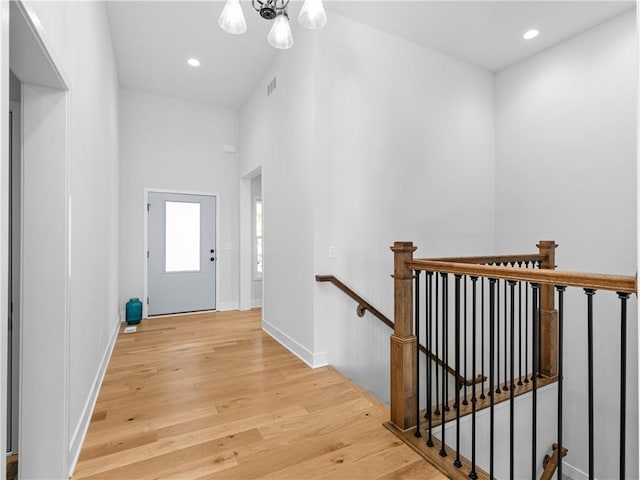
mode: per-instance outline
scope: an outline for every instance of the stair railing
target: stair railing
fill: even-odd
[[[315,278],[317,282],[327,282],[331,283],[348,296],[357,302],[356,312],[359,317],[363,317],[367,310],[375,317],[388,327],[394,330],[394,323],[387,316],[382,313],[352,289],[336,277],[332,275],[316,275]],[[430,355],[431,359],[437,364],[446,368],[447,372],[451,375],[456,375],[454,369],[447,365],[437,356],[432,352],[428,352],[423,345],[419,345],[420,352],[426,355]],[[475,378],[465,378],[461,376],[460,381],[461,385],[469,386],[487,379],[479,376]]]
[[[426,259],[412,259],[416,247],[410,242],[397,242],[391,248],[394,253],[395,314],[394,333],[391,338],[391,429],[453,478],[495,478],[495,405],[501,401],[509,401],[509,478],[515,478],[514,429],[514,399],[516,395],[531,392],[531,461],[530,478],[535,478],[542,467],[537,450],[537,389],[557,380],[557,452],[549,461],[557,463],[558,478],[562,478],[562,461],[557,459],[567,453],[563,443],[563,325],[565,314],[564,295],[567,288],[583,288],[586,297],[587,309],[586,327],[587,331],[589,476],[594,479],[593,321],[593,300],[597,290],[617,292],[620,306],[620,479],[625,477],[626,347],[627,302],[631,293],[637,293],[636,277],[574,273],[554,270],[556,242],[544,241],[538,244],[539,251],[535,254],[508,256]],[[489,455],[482,470],[476,461],[476,412],[485,405],[490,410],[488,435]],[[451,400],[444,374],[438,379],[438,366],[433,367],[429,354],[439,347],[445,364],[453,363],[456,381]],[[472,416],[470,461],[460,454],[460,421],[464,409]],[[466,387],[462,391],[458,380],[470,367],[472,376],[488,374],[488,390],[483,381],[479,392],[473,384],[469,400]],[[417,346],[422,344],[422,337],[427,351],[426,372],[421,373]],[[445,424],[455,422],[454,441],[447,441]],[[421,410],[420,391],[426,391],[426,410]],[[449,295],[449,277],[453,277],[453,300]],[[434,434],[434,428],[440,424],[441,428]],[[426,281],[421,285],[422,272]]]

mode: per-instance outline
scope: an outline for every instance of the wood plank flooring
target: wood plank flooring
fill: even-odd
[[[133,335],[120,333],[99,396],[73,479],[243,479],[258,478],[281,479],[442,479],[447,478],[382,426],[389,417],[388,408],[330,367],[312,370],[261,330],[260,310],[246,312],[221,312],[144,320]]]

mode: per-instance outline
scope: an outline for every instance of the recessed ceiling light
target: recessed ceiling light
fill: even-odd
[[[200,66],[200,61],[196,58],[189,58],[187,61],[188,64],[193,67],[197,67]]]
[[[523,38],[526,40],[532,39],[538,36],[539,35],[539,31],[534,29],[532,29],[528,31],[523,35]]]

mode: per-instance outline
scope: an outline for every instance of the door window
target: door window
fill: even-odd
[[[166,238],[165,251],[165,269],[166,273],[177,272],[196,272],[200,270],[200,203],[166,201],[166,225],[165,234]]]

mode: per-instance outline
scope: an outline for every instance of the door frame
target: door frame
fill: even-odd
[[[146,300],[148,296],[148,260],[147,253],[149,246],[148,225],[149,221],[147,208],[149,193],[165,193],[170,194],[193,195],[207,196],[215,198],[215,229],[216,259],[214,272],[215,278],[215,292],[216,308],[216,312],[220,303],[219,291],[220,287],[219,276],[220,250],[220,231],[219,227],[220,197],[219,193],[180,190],[144,187],[144,201],[142,206],[144,219],[143,226],[144,230],[143,235],[143,251],[142,251],[144,267],[144,295],[142,300],[143,306],[142,318],[148,318],[148,305]]]
[[[9,143],[10,149],[8,182],[12,185],[9,187],[8,222],[9,227],[8,238],[9,259],[8,266],[9,281],[8,314],[11,318],[11,338],[8,338],[8,348],[12,358],[9,364],[11,372],[11,396],[7,395],[7,404],[11,404],[11,415],[7,414],[7,425],[11,424],[11,449],[7,448],[7,454],[17,454],[19,442],[20,383],[21,343],[20,336],[21,296],[22,242],[23,227],[22,222],[22,131],[22,102],[10,100],[11,123],[10,130],[11,138]],[[20,184],[14,189],[15,180]],[[15,166],[16,162],[18,166],[18,173],[16,173]],[[16,153],[16,142],[18,145]]]
[[[21,124],[22,189],[21,198],[20,310],[21,314],[20,331],[18,452],[20,456],[19,478],[48,477],[65,478],[70,475],[76,454],[71,447],[71,428],[69,416],[70,390],[69,372],[70,326],[69,308],[70,288],[71,234],[70,149],[71,127],[70,115],[71,95],[70,82],[35,11],[21,0],[2,2],[0,33],[0,79],[2,112],[9,112],[9,69],[13,70],[22,83]],[[8,254],[8,122],[1,122],[0,180],[0,256],[5,260]],[[50,241],[62,255],[47,255],[41,244],[43,223],[34,214],[48,194],[56,200],[52,205],[57,223]],[[0,319],[8,318],[8,280],[7,261],[0,262]],[[6,388],[0,388],[0,448],[6,452]],[[7,335],[3,327],[0,332],[0,384],[6,384]],[[38,362],[40,355],[51,360],[44,366]],[[55,292],[45,285],[57,284]],[[4,467],[0,472],[0,480],[5,478]],[[55,322],[41,322],[51,316]],[[52,378],[58,379],[56,384],[50,383]],[[36,199],[33,191],[41,192]]]

